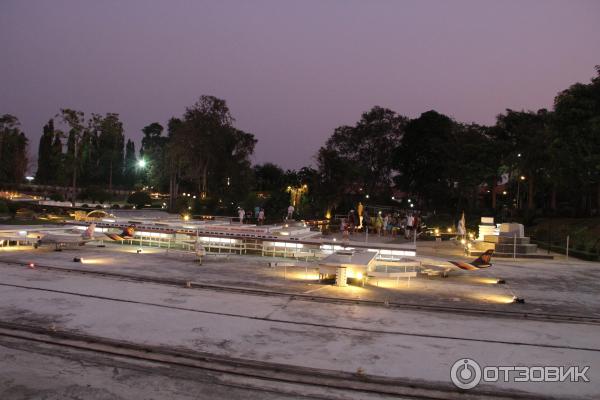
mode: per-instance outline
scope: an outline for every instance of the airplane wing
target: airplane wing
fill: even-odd
[[[427,268],[431,268],[444,270],[444,272],[448,272],[454,269],[459,269],[469,271],[473,271],[488,268],[492,266],[491,261],[491,257],[494,250],[490,249],[485,252],[479,257],[471,262],[467,262],[450,260],[441,263],[432,263],[424,262],[423,265]]]
[[[481,269],[473,265],[465,262],[449,261],[448,261],[450,264],[463,270],[469,270],[469,271]]]
[[[112,240],[117,241],[119,241],[128,240],[133,238],[135,233],[135,227],[133,226],[129,226],[123,230],[121,234],[113,233],[106,233],[104,234]]]

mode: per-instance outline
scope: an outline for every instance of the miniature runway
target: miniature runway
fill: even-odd
[[[453,389],[448,380],[449,367],[459,358],[468,356],[485,363],[502,361],[503,365],[526,365],[535,356],[537,361],[546,365],[562,365],[568,359],[570,364],[589,365],[591,384],[503,384],[500,388],[490,383],[468,393],[484,395],[504,393],[509,397],[519,398],[532,391],[560,397],[568,394],[572,398],[592,397],[599,392],[594,383],[600,379],[600,347],[597,340],[597,326],[592,324],[525,320],[459,314],[447,311],[437,312],[322,302],[288,296],[266,296],[228,291],[198,290],[147,282],[140,282],[54,270],[33,269],[4,265],[0,282],[0,322],[94,337],[104,340],[131,343],[149,347],[208,354],[234,359],[353,374],[412,383],[420,387]]]

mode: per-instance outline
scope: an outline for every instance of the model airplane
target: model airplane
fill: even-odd
[[[106,236],[115,241],[119,241],[128,240],[134,238],[135,233],[135,229],[134,226],[129,226],[125,228],[124,229],[123,231],[120,235],[115,233],[105,233]]]
[[[488,268],[492,266],[491,261],[491,257],[494,251],[493,249],[488,249],[479,257],[470,263],[453,261],[448,261],[453,265],[461,269],[466,270],[476,270],[481,269]]]
[[[62,247],[72,246],[76,245],[81,246],[89,242],[99,240],[94,238],[95,224],[90,224],[84,232],[80,234],[76,231],[73,233],[60,233],[53,231],[41,231],[32,233],[38,240],[34,247],[37,248],[46,245],[55,245],[56,250]]]
[[[428,268],[423,270],[423,272],[428,273],[437,273],[441,270],[443,278],[447,276],[449,272],[459,269],[469,271],[484,269],[491,267],[491,260],[494,250],[492,249],[488,249],[479,257],[471,262],[451,261],[450,260],[441,264],[424,263],[424,266]],[[434,267],[434,270],[430,269]]]

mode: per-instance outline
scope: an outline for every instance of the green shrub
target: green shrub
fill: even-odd
[[[62,193],[58,192],[52,192],[51,194],[50,192],[49,198],[54,201],[64,201],[64,197]]]
[[[0,214],[9,214],[10,212],[9,208],[6,202],[1,200],[0,201]]]
[[[136,208],[142,208],[147,204],[151,204],[152,200],[150,196],[147,192],[139,191],[140,192],[135,192],[129,195],[128,200],[127,198],[127,203],[132,204],[136,206]]]

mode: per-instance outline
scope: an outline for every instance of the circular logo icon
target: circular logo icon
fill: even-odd
[[[462,389],[471,389],[478,385],[482,377],[482,373],[480,365],[474,360],[468,358],[464,358],[456,361],[451,368],[450,377],[455,386]]]

